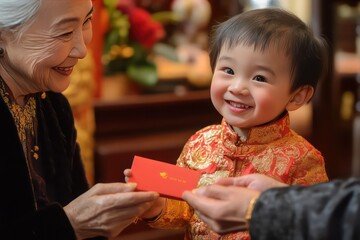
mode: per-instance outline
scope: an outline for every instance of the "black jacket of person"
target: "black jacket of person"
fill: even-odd
[[[360,179],[351,178],[347,180],[334,180],[327,183],[318,184],[310,187],[303,187],[297,186],[272,189],[262,193],[254,208],[250,224],[250,231],[252,240],[273,240],[277,239],[286,240],[292,239],[297,240],[351,240],[360,239]]]

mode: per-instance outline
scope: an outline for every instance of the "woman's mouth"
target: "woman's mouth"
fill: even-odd
[[[54,67],[53,69],[57,72],[63,75],[68,76],[72,73],[73,69],[73,65],[72,67]]]

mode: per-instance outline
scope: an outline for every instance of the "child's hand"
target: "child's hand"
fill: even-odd
[[[125,182],[128,183],[128,180],[132,175],[131,169],[125,169],[123,173],[124,173],[125,177]]]
[[[154,201],[154,203],[150,209],[143,213],[140,217],[146,220],[155,220],[162,212],[165,206],[166,198],[160,197],[158,199]]]

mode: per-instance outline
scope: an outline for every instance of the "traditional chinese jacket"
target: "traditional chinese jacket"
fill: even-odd
[[[239,176],[254,173],[261,173],[272,177],[282,182],[292,185],[308,185],[328,181],[323,157],[320,152],[302,137],[290,129],[290,122],[288,112],[278,120],[268,124],[252,128],[249,132],[247,139],[242,140],[234,130],[223,119],[221,125],[212,125],[204,128],[195,133],[186,143],[177,161],[178,166],[193,169],[202,173],[198,186],[205,186],[213,183],[216,178],[232,176]],[[149,225],[155,228],[181,228],[186,227],[186,234],[185,239],[204,240],[224,239],[229,240],[249,239],[249,232],[240,232],[221,236],[212,231],[205,223],[201,221],[186,202],[171,199],[167,199],[165,208],[160,216]]]

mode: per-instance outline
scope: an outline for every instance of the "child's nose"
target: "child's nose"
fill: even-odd
[[[232,93],[238,95],[249,95],[249,93],[250,93],[246,82],[241,80],[236,80],[230,85],[229,86],[228,90]]]

